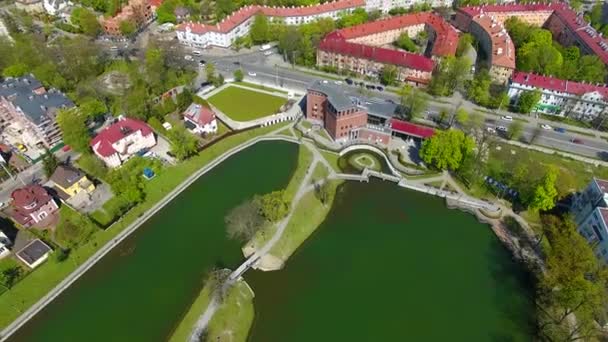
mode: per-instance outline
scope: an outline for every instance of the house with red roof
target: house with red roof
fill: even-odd
[[[541,98],[534,111],[542,113],[575,118],[589,121],[601,115],[606,114],[608,107],[608,87],[604,84],[594,84],[564,80],[552,77],[539,75],[527,72],[515,72],[510,80],[508,94],[513,105],[517,105],[520,95],[527,91],[539,90],[541,93]]]
[[[35,225],[40,226],[44,226],[59,209],[58,205],[46,189],[36,184],[33,184],[14,190],[11,195],[11,205],[9,209],[9,215],[13,220],[22,226],[26,227],[30,227]]]
[[[217,132],[217,122],[215,114],[213,110],[203,105],[193,103],[184,111],[183,115],[186,127],[194,133],[197,134],[211,134]]]
[[[328,18],[336,20],[343,14],[365,6],[365,0],[338,0],[315,5],[292,7],[273,7],[254,5],[241,8],[215,25],[211,25],[199,23],[182,23],[176,27],[176,32],[179,42],[185,45],[202,48],[210,46],[229,48],[237,38],[247,36],[255,16],[263,13],[270,21],[280,20],[287,25],[297,25],[309,23],[321,18]]]
[[[91,140],[90,145],[94,153],[105,162],[108,167],[112,168],[119,167],[122,163],[141,151],[152,147],[156,145],[156,139],[153,131],[145,122],[130,118],[120,118],[117,122],[105,128],[100,132]]]

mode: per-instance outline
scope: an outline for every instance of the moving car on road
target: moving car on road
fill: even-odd
[[[252,77],[254,77],[258,75],[254,72],[250,72],[252,71],[248,72],[248,75]]]
[[[572,143],[577,144],[583,144],[583,141],[580,139],[576,138],[572,138],[571,141]]]
[[[496,130],[495,129],[491,127],[487,127],[487,129],[486,129],[488,133],[492,134],[496,134]]]
[[[552,127],[546,124],[542,124],[539,126],[543,129],[547,130],[551,130],[552,128]]]
[[[263,45],[258,49],[261,51],[265,51],[270,49],[273,47],[269,44],[265,44]]]
[[[513,121],[513,117],[512,116],[504,115],[501,118],[502,120],[507,121]]]
[[[507,128],[503,126],[497,126],[496,129],[496,131],[506,132],[507,130]]]
[[[193,55],[198,56],[202,55],[202,52],[198,50],[194,50],[192,53]]]
[[[267,51],[263,53],[265,54],[263,55],[268,56],[270,55],[274,52],[270,51]]]
[[[347,78],[344,80],[348,85],[352,85],[353,83],[353,81],[351,79]]]
[[[566,129],[559,127],[558,127],[553,130],[559,133],[566,133]]]

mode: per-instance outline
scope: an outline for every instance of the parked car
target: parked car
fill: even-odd
[[[572,138],[570,141],[575,144],[583,144],[583,141],[580,139],[576,138]]]
[[[559,133],[566,133],[566,129],[559,127],[557,127],[553,130]]]
[[[21,143],[17,143],[16,145],[17,149],[21,152],[26,152],[28,150],[26,146],[25,145]]]
[[[71,147],[68,145],[64,145],[61,150],[64,152],[67,152],[71,150]]]
[[[507,128],[503,126],[497,126],[496,129],[496,131],[506,132],[507,130]]]
[[[384,88],[381,86],[377,86],[376,89],[380,91],[384,91]]]
[[[265,54],[263,55],[268,56],[270,55],[274,52],[270,51],[267,51],[263,53]]]
[[[343,80],[349,85],[352,85],[353,83],[353,81],[351,79],[347,78]]]
[[[273,47],[269,44],[265,44],[263,45],[258,49],[261,51],[265,51],[272,48]]]
[[[233,64],[235,65],[239,65],[242,64],[238,61],[234,61]]]
[[[495,134],[496,134],[496,130],[495,129],[491,127],[487,127],[487,129],[486,129],[488,133]]]
[[[188,61],[192,61],[193,59],[193,57],[189,55],[186,55],[185,54],[184,59]]]
[[[252,77],[254,77],[258,75],[254,72],[248,72],[248,75]]]
[[[344,82],[338,80],[333,82],[337,85],[342,85],[343,83]]]
[[[374,90],[376,87],[373,85],[368,85],[370,84],[366,85],[366,88],[370,90]]]
[[[202,52],[198,50],[194,50],[192,53],[193,55],[198,56],[202,55]]]
[[[202,87],[200,88],[203,88],[207,86],[211,85],[211,82],[202,82],[200,86]]]
[[[513,117],[512,116],[504,115],[501,118],[502,120],[507,121],[513,121]]]
[[[551,130],[552,128],[552,127],[546,124],[542,124],[539,126],[543,129],[547,130]]]

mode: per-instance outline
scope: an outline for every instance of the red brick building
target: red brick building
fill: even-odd
[[[125,21],[132,22],[137,30],[146,24],[154,18],[154,11],[153,13],[151,2],[144,0],[130,0],[128,4],[121,9],[115,16],[107,18],[100,17],[100,23],[104,30],[109,35],[119,36],[122,35],[120,29],[120,24]]]
[[[11,197],[12,199],[10,211],[10,215],[14,221],[25,227],[29,227],[35,225],[44,226],[58,209],[58,205],[47,191],[41,185],[32,184],[16,190],[12,192]]]

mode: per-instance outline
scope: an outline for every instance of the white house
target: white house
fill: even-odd
[[[605,85],[599,85],[565,80],[523,72],[515,72],[510,80],[508,94],[512,104],[517,104],[520,95],[525,91],[540,90],[542,95],[540,101],[534,111],[538,112],[560,116],[565,116],[588,121],[592,120],[600,115],[605,114],[608,110],[608,87]]]
[[[43,0],[43,7],[46,12],[50,15],[55,16],[59,14],[61,12],[67,9],[71,4],[66,0]]]
[[[113,168],[120,166],[125,161],[141,151],[152,147],[156,145],[156,139],[152,129],[145,123],[141,121],[129,118],[122,118],[115,123],[107,127],[91,140],[90,145],[95,154],[105,162],[108,167]]]
[[[8,247],[12,244],[10,240],[4,233],[5,232],[0,231],[0,260],[10,254],[10,251]]]
[[[194,133],[199,134],[209,134],[217,132],[217,122],[215,114],[211,109],[201,105],[193,103],[185,110],[183,114],[186,127]]]
[[[39,239],[33,240],[22,249],[16,253],[16,256],[29,267],[33,269],[41,264],[48,259],[48,255],[52,252],[51,248]]]
[[[571,212],[578,227],[578,231],[592,246],[596,254],[599,259],[608,263],[608,181],[596,179],[593,179],[586,189],[576,195],[572,201]]]

